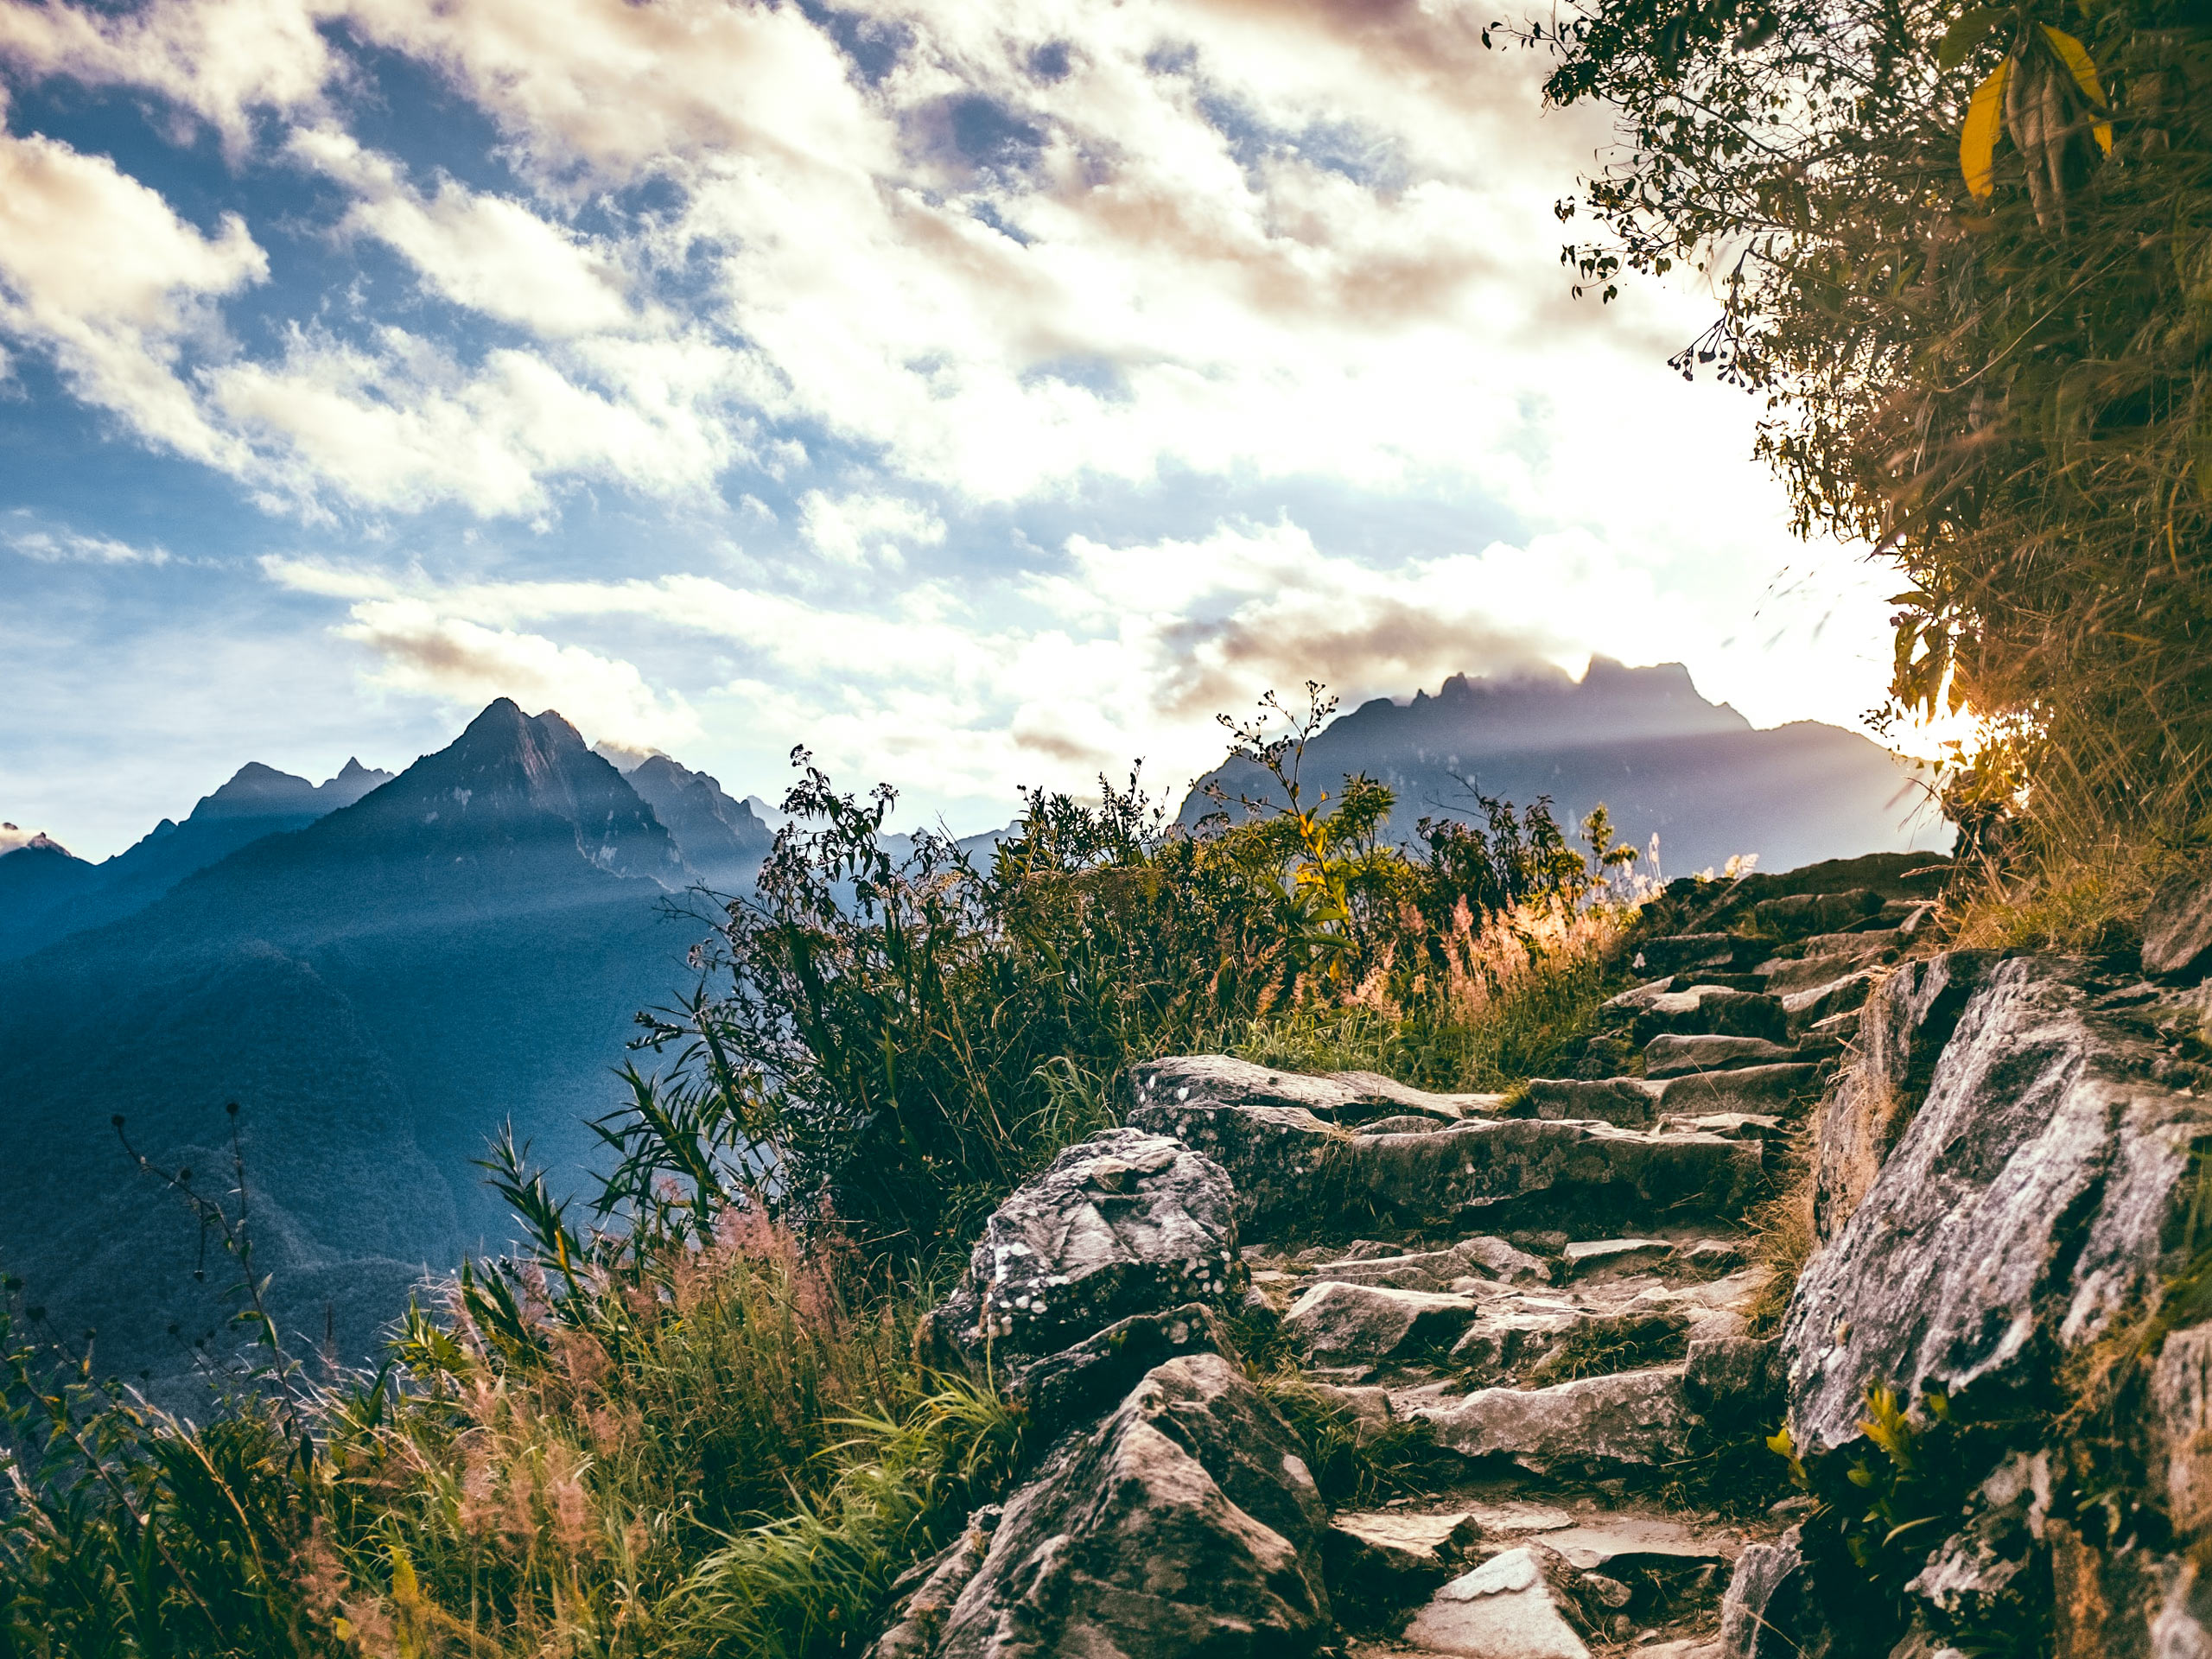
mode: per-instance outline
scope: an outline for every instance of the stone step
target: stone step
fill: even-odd
[[[1700,1134],[1646,1134],[1594,1122],[1514,1119],[1460,1122],[1432,1133],[1346,1136],[1300,1108],[1225,1103],[1193,1096],[1144,1101],[1127,1115],[1129,1128],[1174,1137],[1218,1162],[1234,1185],[1247,1239],[1257,1241],[1324,1230],[1333,1218],[1369,1215],[1414,1230],[1474,1223],[1493,1230],[1570,1221],[1584,1233],[1644,1217],[1684,1223],[1696,1217],[1738,1216],[1763,1191],[1764,1160],[1758,1142]]]
[[[1645,1045],[1660,1034],[1715,1034],[1758,1038],[1779,1043],[1786,1039],[1789,1026],[1780,1001],[1761,990],[1738,989],[1701,980],[1678,990],[1671,980],[1622,992],[1600,1007],[1600,1023],[1627,1027],[1636,1041]]]
[[[1662,1080],[1689,1074],[1717,1071],[1791,1062],[1800,1058],[1796,1048],[1758,1039],[1722,1035],[1681,1035],[1664,1033],[1653,1038],[1643,1049],[1643,1073],[1647,1079]]]

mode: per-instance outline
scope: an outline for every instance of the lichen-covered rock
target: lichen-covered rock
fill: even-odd
[[[1654,1082],[1694,1073],[1703,1073],[1791,1062],[1797,1057],[1795,1049],[1754,1038],[1707,1034],[1684,1035],[1664,1033],[1653,1038],[1643,1048],[1644,1076]]]
[[[1884,980],[1858,1014],[1853,1062],[1840,1073],[1820,1115],[1815,1166],[1815,1217],[1816,1236],[1832,1238],[1856,1208],[1924,1098],[1936,1062],[1972,995],[1998,962],[1992,951],[1957,951],[1901,964]]]
[[[1651,1467],[1687,1458],[1692,1452],[1693,1420],[1682,1394],[1682,1367],[1678,1364],[1646,1370],[1589,1377],[1538,1389],[1486,1389],[1452,1400],[1408,1407],[1402,1414],[1428,1422],[1437,1446],[1471,1459],[1500,1458],[1541,1476]]]
[[[1968,1003],[1935,1067],[1925,1100],[1852,1217],[1803,1270],[1785,1325],[1792,1431],[1802,1456],[1823,1456],[1856,1440],[1868,1387],[1881,1382],[1910,1398],[1937,1388],[1966,1410],[1971,1396],[2041,1382],[2053,1357],[2094,1338],[2152,1280],[2196,1139],[2212,1132],[2212,1102],[2159,1086],[2148,1075],[2163,1051],[2094,1005],[2102,984],[2085,963],[2022,957],[1999,964]]]
[[[1429,1653],[1463,1656],[1467,1659],[1588,1659],[1588,1649],[1560,1612],[1534,1553],[1525,1547],[1503,1552],[1443,1586],[1407,1627],[1406,1640]]]
[[[1333,1364],[1402,1359],[1449,1348],[1476,1317],[1476,1305],[1465,1297],[1326,1281],[1310,1288],[1290,1309],[1283,1322],[1295,1340],[1313,1357]]]
[[[1125,1128],[1099,1135],[1064,1152],[1043,1173],[1017,1190],[989,1217],[959,1287],[928,1319],[924,1338],[972,1356],[988,1346],[1013,1354],[1045,1352],[1077,1340],[1122,1317],[1224,1296],[1236,1275],[1237,1235],[1236,1194],[1220,1166],[1167,1136]]]
[[[1646,1135],[1593,1122],[1520,1119],[1462,1122],[1430,1134],[1353,1137],[1331,1129],[1301,1108],[1227,1104],[1193,1098],[1187,1102],[1155,1101],[1128,1114],[1132,1127],[1179,1139],[1221,1164],[1235,1185],[1247,1235],[1257,1240],[1325,1227],[1334,1213],[1377,1214],[1408,1227],[1503,1224],[1491,1217],[1530,1209],[1624,1221],[1658,1213],[1681,1217],[1737,1211],[1756,1194],[1764,1166],[1758,1144],[1700,1135]]]
[[[2161,887],[2144,918],[2143,968],[2146,973],[2178,976],[2196,976],[2212,965],[2212,875],[2201,867],[2176,875]]]
[[[1325,1511],[1288,1427],[1237,1370],[1216,1355],[1172,1359],[1147,1374],[1106,1420],[1056,1446],[1036,1477],[1008,1500],[984,1558],[948,1612],[927,1659],[1017,1659],[1017,1656],[1114,1656],[1117,1659],[1259,1659],[1311,1654],[1331,1630],[1319,1555]]]

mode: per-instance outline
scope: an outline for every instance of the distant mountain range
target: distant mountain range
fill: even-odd
[[[1591,809],[1603,802],[1619,838],[1642,848],[1660,836],[1660,874],[1670,878],[1724,866],[1732,855],[1755,855],[1764,871],[1875,851],[1936,850],[1948,845],[1949,830],[1929,807],[1917,773],[1865,735],[1809,721],[1760,730],[1730,706],[1705,700],[1680,663],[1634,669],[1598,656],[1579,682],[1557,669],[1499,679],[1447,678],[1435,695],[1419,692],[1406,704],[1378,698],[1335,719],[1306,747],[1302,787],[1309,799],[1320,789],[1338,796],[1344,776],[1363,772],[1394,790],[1393,835],[1409,838],[1420,817],[1475,813],[1474,791],[1524,806],[1544,796],[1571,835]],[[1210,774],[1183,804],[1181,821],[1191,824],[1216,809],[1204,786],[1213,782],[1232,798],[1272,799],[1275,786],[1256,766],[1233,762]]]
[[[63,1329],[98,1328],[98,1363],[188,1399],[191,1338],[219,1327],[228,1264],[207,1261],[192,1220],[125,1161],[109,1122],[119,1114],[142,1151],[215,1177],[226,1166],[225,1103],[238,1101],[261,1251],[284,1326],[360,1357],[418,1280],[510,1235],[512,1224],[470,1164],[505,1119],[554,1167],[575,1170],[598,1150],[586,1122],[613,1105],[636,1009],[668,1005],[693,982],[684,956],[706,929],[683,890],[747,891],[772,844],[771,811],[665,756],[593,751],[556,713],[531,716],[502,699],[446,747],[393,776],[353,762],[322,785],[255,764],[124,853],[95,866],[40,836],[0,856],[0,1085],[13,1155],[0,1163],[1,1265],[22,1275]],[[1309,747],[1306,775],[1334,790],[1343,772],[1366,770],[1399,791],[1401,822],[1465,804],[1459,778],[1522,803],[1548,791],[1567,818],[1604,798],[1627,837],[1661,834],[1669,874],[1756,850],[1764,868],[1905,845],[1910,780],[1878,747],[1849,732],[1808,724],[1756,732],[1737,712],[1700,698],[1681,667],[1630,670],[1599,659],[1584,679],[1454,680],[1406,705],[1375,702],[1337,721]],[[1247,770],[1216,773],[1232,793],[1258,787]],[[984,855],[1001,830],[963,841]]]
[[[759,817],[706,777],[661,758],[623,775],[554,713],[531,718],[505,700],[489,707],[453,744],[393,777],[353,766],[322,787],[250,766],[178,823],[98,867],[35,842],[0,857],[0,901],[16,938],[43,931],[52,941],[0,965],[0,1096],[10,1111],[14,1155],[0,1165],[0,1202],[11,1218],[4,1260],[69,1328],[98,1327],[102,1364],[151,1375],[171,1398],[189,1395],[188,1338],[218,1325],[229,1264],[216,1261],[194,1281],[201,1243],[189,1218],[124,1161],[108,1121],[119,1113],[142,1151],[211,1173],[224,1168],[225,1102],[238,1101],[262,1252],[286,1325],[361,1357],[416,1280],[512,1231],[469,1162],[507,1118],[555,1166],[578,1165],[595,1145],[585,1123],[613,1103],[635,1010],[669,1004],[691,979],[683,957],[704,926],[675,913],[687,886],[748,887],[772,839]],[[105,918],[140,892],[151,896],[118,920]]]

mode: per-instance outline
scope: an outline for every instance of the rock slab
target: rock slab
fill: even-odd
[[[1588,1659],[1588,1649],[1561,1615],[1533,1551],[1522,1548],[1503,1552],[1445,1586],[1415,1616],[1405,1631],[1407,1641],[1430,1652],[1481,1659]]]
[[[926,1659],[1014,1659],[1014,1656],[1087,1655],[1129,1659],[1255,1659],[1311,1654],[1332,1628],[1319,1560],[1324,1509],[1288,1427],[1237,1370],[1216,1355],[1190,1355],[1155,1367],[1103,1422],[1055,1447],[1037,1478],[1010,1498],[984,1557],[947,1613]]]
[[[929,1318],[926,1337],[973,1357],[990,1346],[1013,1353],[1043,1353],[1080,1339],[1120,1319],[1192,1301],[1220,1300],[1229,1288],[1238,1248],[1235,1191],[1221,1166],[1170,1137],[1125,1128],[1101,1134],[1062,1153],[1042,1173],[1019,1189],[989,1217],[959,1287]]]
[[[1855,1440],[1869,1385],[1894,1386],[1908,1397],[1938,1388],[1952,1397],[2033,1382],[2053,1356],[2090,1340],[2152,1280],[2196,1139],[2212,1132],[2212,1103],[2151,1081],[2157,1047],[2092,1005],[2101,983],[2088,964],[2063,958],[2016,958],[1996,967],[1968,1002],[1934,1068],[1926,1099],[1854,1213],[1802,1274],[1784,1326],[1792,1431],[1802,1456],[1824,1456]]]

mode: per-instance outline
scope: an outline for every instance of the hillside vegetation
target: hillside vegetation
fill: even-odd
[[[2139,907],[2171,854],[2207,834],[2212,483],[2212,22],[2183,0],[1980,6],[1931,0],[1742,0],[1698,8],[1669,0],[1586,0],[1519,33],[1556,57],[1549,98],[1613,109],[1621,143],[1560,212],[1578,238],[1563,253],[1583,290],[1610,299],[1623,274],[1694,266],[1721,296],[1720,317],[1675,360],[1686,377],[1708,372],[1765,397],[1760,448],[1791,494],[1800,530],[1871,546],[1899,570],[1891,718],[1969,713],[1978,731],[1954,747],[1946,803],[1995,888],[1968,931],[1986,940],[2088,942]]]
[[[1296,720],[1241,731],[1236,753],[1277,785],[1277,804],[1185,830],[1133,780],[1095,805],[1040,791],[987,865],[927,836],[897,859],[882,844],[890,791],[855,800],[808,766],[754,899],[730,905],[696,956],[704,988],[681,1007],[647,1015],[626,1103],[598,1123],[611,1172],[588,1200],[558,1199],[511,1138],[486,1156],[486,1173],[530,1238],[518,1258],[474,1264],[409,1313],[376,1373],[346,1374],[280,1322],[254,1253],[253,1173],[238,1137],[219,1174],[141,1165],[145,1191],[185,1206],[238,1286],[236,1329],[199,1351],[223,1403],[195,1427],[101,1378],[79,1338],[48,1321],[36,1287],[10,1278],[4,1347],[9,1439],[20,1478],[0,1520],[0,1654],[842,1654],[859,1651],[897,1576],[1019,1463],[1023,1421],[987,1387],[927,1371],[912,1359],[912,1329],[988,1208],[1060,1148],[1110,1119],[1115,1079],[1133,1058],[1196,1048],[1379,1070],[1456,1090],[1503,1088],[1580,1038],[1609,986],[1608,951],[1635,882],[1600,811],[1573,842],[1542,801],[1425,823],[1411,854],[1379,839],[1389,791],[1355,777],[1326,795],[1300,774],[1304,739],[1330,711],[1319,696]]]

